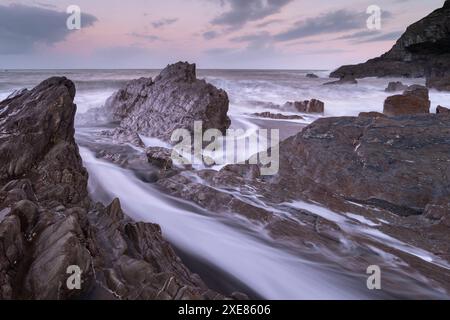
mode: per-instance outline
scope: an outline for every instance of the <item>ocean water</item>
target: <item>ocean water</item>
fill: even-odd
[[[340,240],[351,250],[360,246],[354,239],[359,238],[369,239],[372,246],[363,245],[364,251],[379,260],[383,267],[394,270],[384,276],[383,281],[400,284],[397,289],[380,293],[367,290],[364,270],[343,271],[339,266],[347,263],[346,252],[331,252],[324,247],[315,253],[315,260],[309,259],[311,252],[293,251],[290,245],[282,243],[269,237],[261,226],[233,215],[225,217],[209,212],[163,193],[152,185],[139,180],[133,172],[96,158],[86,146],[81,146],[80,152],[89,174],[89,189],[92,199],[106,204],[118,196],[125,210],[134,220],[159,223],[165,236],[186,259],[191,270],[206,279],[225,277],[214,281],[229,284],[214,286],[218,290],[239,290],[247,288],[250,295],[270,299],[333,299],[402,298],[448,298],[448,294],[418,273],[406,268],[401,259],[389,250],[383,250],[384,246],[415,257],[439,267],[448,272],[450,266],[430,253],[401,242],[382,233],[376,228],[380,224],[351,213],[337,213],[313,204],[295,201],[271,208],[269,204],[261,203],[265,208],[284,216],[289,216],[292,210],[307,210],[313,214],[337,224],[350,236]],[[322,86],[328,80],[329,71],[248,70],[198,70],[198,76],[227,91],[230,99],[230,114],[234,127],[255,130],[259,127],[250,114],[264,111],[281,112],[274,105],[283,104],[287,101],[318,99],[325,102],[325,116],[354,116],[363,111],[382,111],[385,98],[389,95],[383,91],[389,82],[400,80],[407,84],[423,84],[423,79],[361,79],[358,85]],[[31,88],[50,76],[65,76],[74,81],[77,88],[76,102],[80,113],[103,105],[108,97],[130,80],[142,77],[155,77],[160,70],[46,70],[16,71],[0,72],[0,101],[16,90],[23,88]],[[431,91],[432,109],[439,105],[450,106],[450,94]],[[77,128],[77,140],[92,139],[91,128]],[[149,145],[157,145],[161,142],[147,137],[143,141]],[[318,79],[305,78],[310,71],[320,75]],[[235,191],[234,195],[245,202],[247,196]],[[312,122],[318,116],[307,116],[302,122]],[[289,122],[280,122],[275,125],[289,126]],[[217,274],[210,270],[221,270]],[[235,287],[232,283],[243,284]]]
[[[401,81],[407,84],[424,84],[424,79],[370,78],[359,80],[359,85],[325,86],[321,84],[331,80],[327,77],[330,71],[292,70],[198,70],[198,77],[203,78],[214,85],[227,91],[230,98],[230,114],[235,115],[266,111],[275,111],[270,104],[283,104],[288,101],[295,101],[308,100],[313,98],[325,101],[325,116],[356,116],[359,112],[370,111],[382,111],[385,98],[390,95],[384,91],[389,81]],[[74,81],[77,88],[76,102],[78,106],[78,112],[82,113],[91,108],[101,106],[110,95],[130,80],[142,77],[155,77],[160,70],[10,70],[0,72],[0,99],[6,98],[12,91],[22,88],[31,88],[47,78],[53,76],[65,76]],[[431,90],[430,94],[433,112],[437,105],[450,106],[450,94]],[[306,78],[306,73],[315,72],[321,78],[315,79]]]

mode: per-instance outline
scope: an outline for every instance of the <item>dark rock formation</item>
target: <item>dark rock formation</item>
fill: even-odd
[[[173,132],[177,129],[186,129],[193,133],[194,121],[202,121],[204,130],[213,128],[224,132],[230,126],[230,120],[227,115],[229,104],[227,93],[202,80],[196,79],[196,66],[192,64],[181,62],[167,66],[155,80],[144,78],[132,81],[110,98],[103,109],[94,112],[111,116],[108,120],[120,122],[120,127],[112,134],[116,139],[130,142],[137,141],[136,134],[162,139],[169,142]]]
[[[257,117],[273,119],[280,120],[300,120],[304,119],[303,117],[296,115],[286,115],[278,113],[279,114],[275,114],[268,112],[264,112],[262,113],[258,113],[252,114]]]
[[[312,79],[316,79],[320,77],[313,73],[308,73],[306,76],[306,77]]]
[[[429,79],[428,86],[444,89],[449,87],[450,67],[450,1],[447,0],[442,8],[436,10],[426,17],[408,27],[406,31],[395,44],[391,50],[379,57],[357,65],[344,66],[331,73],[330,77],[338,78],[345,76],[353,76],[357,78],[370,77],[401,76],[399,77],[422,77],[427,76]]]
[[[438,115],[439,114],[450,114],[450,110],[449,108],[441,107],[443,106],[438,106],[436,111]]]
[[[325,106],[323,102],[315,99],[311,99],[313,100],[298,101],[294,102],[288,102],[282,106],[282,109],[286,110],[295,111],[303,113],[324,113],[324,106]]]
[[[52,78],[43,82],[35,88],[0,103],[0,208],[0,299],[67,299],[90,298],[127,299],[199,299],[224,297],[208,290],[199,277],[190,273],[162,237],[160,228],[154,224],[135,223],[127,219],[117,199],[107,208],[90,200],[87,191],[87,173],[83,166],[74,137],[73,125],[76,108],[73,102],[75,91],[75,85],[65,78]],[[81,290],[71,290],[67,285],[70,276],[67,272],[70,266],[78,266],[82,272]]]
[[[324,85],[334,85],[351,84],[356,84],[358,83],[354,76],[352,75],[342,75],[339,80],[325,83]]]
[[[428,89],[422,86],[411,86],[401,95],[396,95],[389,97],[385,100],[383,114],[390,116],[407,115],[416,114],[422,114],[429,113],[431,104],[429,97]]]
[[[408,87],[409,86],[405,85],[401,82],[390,82],[385,90],[387,92],[392,92],[403,91],[407,89]]]

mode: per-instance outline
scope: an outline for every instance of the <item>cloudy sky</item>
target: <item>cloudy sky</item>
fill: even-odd
[[[219,0],[28,0],[16,1],[0,0],[0,69],[25,68],[161,68],[169,63],[181,60],[196,62],[200,68],[332,69],[344,64],[360,62],[379,55],[389,49],[406,27],[442,5],[445,0]],[[381,31],[372,31],[367,28],[366,20],[370,16],[365,12],[370,5],[377,5],[383,10]],[[68,30],[65,23],[69,15],[65,12],[70,5],[78,5],[82,12],[82,30]]]

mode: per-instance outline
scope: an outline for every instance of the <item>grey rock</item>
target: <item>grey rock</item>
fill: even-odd
[[[388,97],[385,101],[384,105],[384,109],[383,113],[388,116],[408,115],[415,114],[421,114],[430,113],[430,109],[431,103],[429,99],[429,94],[427,88],[422,86],[415,85],[407,88],[402,95],[396,95]]]
[[[113,116],[113,120],[120,120],[120,127],[114,131],[114,136],[118,130],[122,138],[127,142],[135,140],[126,138],[126,134],[138,134],[161,139],[169,143],[173,132],[177,129],[186,129],[192,133],[195,121],[203,121],[203,130],[212,129],[217,129],[224,133],[231,123],[227,115],[229,104],[227,93],[202,80],[196,79],[196,68],[194,64],[180,62],[166,67],[155,80],[142,78],[131,82],[108,100],[104,112]]]

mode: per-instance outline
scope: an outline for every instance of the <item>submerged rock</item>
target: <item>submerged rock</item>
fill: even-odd
[[[0,146],[2,154],[0,163],[0,299],[78,299],[82,298],[133,299],[207,299],[224,297],[208,289],[198,276],[189,272],[167,242],[162,238],[161,231],[157,225],[133,222],[125,216],[117,199],[107,208],[100,204],[94,204],[88,196],[87,187],[88,174],[84,168],[74,139],[75,85],[67,78],[50,78],[31,90],[0,103]],[[76,270],[82,271],[79,291],[67,286],[69,278]]]
[[[387,92],[392,92],[403,91],[407,89],[408,87],[409,86],[405,85],[401,82],[397,81],[398,82],[390,82],[385,90]]]
[[[324,109],[325,105],[322,101],[314,99],[310,100],[300,101],[291,102],[288,102],[282,106],[282,109],[304,113],[324,113]]]
[[[357,84],[358,82],[353,75],[345,75],[341,77],[340,78],[339,80],[325,83],[324,85],[332,85],[349,84]]]
[[[450,110],[449,108],[441,107],[443,106],[438,106],[437,109],[436,113],[439,114],[450,114]]]
[[[429,97],[428,89],[422,86],[411,86],[401,95],[396,95],[389,97],[385,100],[383,114],[390,116],[394,116],[405,115],[430,113],[430,109],[431,103]]]
[[[306,76],[306,77],[312,79],[316,79],[320,77],[313,73],[308,73]]]

